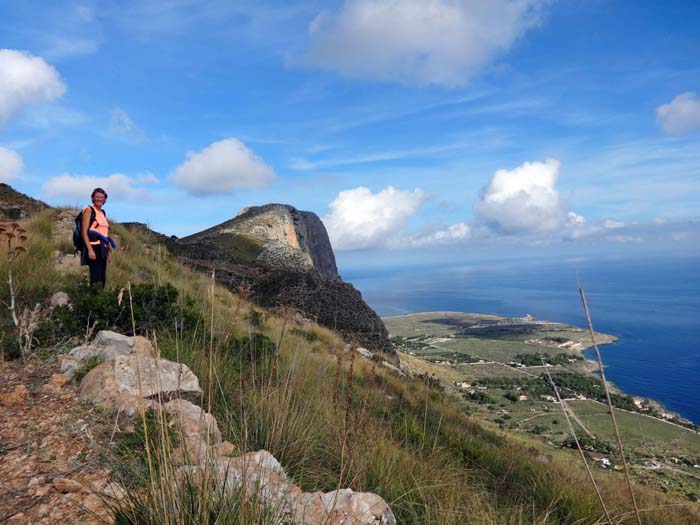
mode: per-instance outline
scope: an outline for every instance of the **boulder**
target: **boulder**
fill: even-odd
[[[373,358],[373,354],[368,350],[362,347],[358,347],[354,350],[363,357],[370,360]]]
[[[107,361],[113,359],[118,356],[126,356],[132,353],[137,353],[143,355],[152,356],[153,350],[150,342],[146,339],[140,336],[134,337],[125,336],[112,331],[104,330],[99,332],[90,344],[80,346],[73,349],[62,359],[61,366],[61,372],[65,375],[68,380],[72,379],[85,361],[90,358],[97,356],[101,362]]]
[[[373,493],[361,493],[355,492],[350,489],[342,489],[325,493],[303,494],[297,506],[297,522],[306,525],[313,525],[321,523],[332,525],[359,524],[376,525],[396,525],[396,520],[388,504],[380,497]],[[318,516],[322,516],[322,521],[318,520]]]
[[[62,291],[58,291],[51,296],[50,301],[50,306],[53,308],[61,306],[68,306],[70,303],[70,298],[67,293]]]
[[[198,406],[184,399],[175,399],[164,404],[162,409],[166,412],[175,416],[170,424],[179,431],[180,438],[183,442],[173,456],[186,464],[199,464],[207,458],[208,452],[221,444],[222,440],[216,419],[209,413],[205,412]]]
[[[103,363],[92,369],[82,381],[79,398],[80,402],[88,402],[112,410],[119,410],[130,416],[148,407],[177,398],[188,398],[195,401],[201,397],[202,392],[195,374],[185,365],[179,364],[163,359],[157,359],[136,355],[120,356]]]
[[[182,481],[186,476],[196,484],[205,475],[212,472],[226,492],[233,493],[242,490],[249,497],[255,495],[258,500],[276,514],[274,522],[304,525],[396,525],[396,520],[388,504],[376,494],[353,492],[350,488],[327,492],[304,493],[298,486],[291,483],[278,461],[268,451],[262,450],[236,458],[216,458],[210,466],[181,467],[177,477]]]
[[[16,386],[12,392],[0,394],[0,404],[7,406],[23,403],[26,399],[28,394],[28,390],[25,385],[21,384]]]

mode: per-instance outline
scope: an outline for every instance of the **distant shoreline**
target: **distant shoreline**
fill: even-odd
[[[381,320],[403,318],[422,315],[459,315],[476,316],[496,322],[505,321],[504,325],[508,325],[507,321],[512,321],[512,325],[528,323],[542,325],[554,325],[571,327],[589,334],[589,329],[549,320],[536,319],[528,314],[522,317],[505,317],[494,314],[488,314],[473,312],[445,311],[439,310],[437,311],[425,311],[389,316],[383,316]],[[636,413],[661,420],[668,423],[680,426],[678,422],[690,424],[694,423],[676,412],[670,410],[661,402],[653,398],[627,393],[606,377],[606,382],[611,392],[629,396],[636,400],[644,400],[662,414],[670,416],[670,418],[651,416],[640,411]],[[600,373],[598,363],[595,357],[590,358],[584,353],[595,347],[589,336],[588,346],[581,341],[569,346],[566,349],[574,351],[584,359],[584,372],[592,374],[600,379]],[[595,344],[599,346],[613,344],[619,341],[619,336],[594,332],[596,336]],[[534,369],[544,369],[544,366],[533,366],[525,368]],[[603,361],[603,368],[608,367]]]

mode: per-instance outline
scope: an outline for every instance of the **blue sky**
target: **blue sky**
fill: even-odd
[[[149,1],[40,2],[8,0],[0,4],[0,180],[52,204],[85,204],[94,185],[104,186],[110,194],[107,211],[116,219],[145,222],[158,231],[182,236],[231,218],[243,206],[282,201],[322,216],[342,264],[458,259],[503,254],[559,256],[699,253],[700,180],[700,3],[686,2],[492,0],[401,0],[198,2],[190,0]]]

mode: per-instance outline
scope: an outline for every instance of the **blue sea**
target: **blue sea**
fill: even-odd
[[[362,269],[356,268],[342,269],[343,278],[361,291],[365,300],[381,317],[423,311],[453,311],[486,313],[504,316],[532,315],[538,318],[586,327],[586,321],[578,290],[580,286],[584,287],[595,330],[619,336],[617,343],[600,347],[608,378],[626,393],[654,398],[671,410],[696,423],[700,423],[700,259],[645,259],[594,261],[582,259],[556,263],[537,261],[523,262],[491,261],[486,263],[416,267]]]

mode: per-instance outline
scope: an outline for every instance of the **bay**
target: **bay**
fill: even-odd
[[[538,318],[586,327],[586,321],[579,294],[579,287],[584,287],[595,329],[620,337],[617,343],[600,347],[608,378],[626,393],[654,398],[671,410],[696,423],[700,422],[700,258],[676,259],[641,259],[542,261],[492,261],[477,263],[403,267],[361,268],[341,268],[344,280],[351,282],[361,291],[365,300],[381,317],[424,311],[453,311],[486,313],[504,316],[520,316],[530,314]]]

